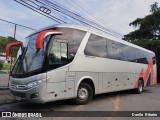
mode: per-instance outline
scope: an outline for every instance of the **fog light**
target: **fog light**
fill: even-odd
[[[33,98],[38,98],[39,94],[37,93],[33,93],[35,94],[31,94],[30,97],[30,98],[35,99]]]

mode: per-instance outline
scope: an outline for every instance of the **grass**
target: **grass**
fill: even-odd
[[[10,70],[10,68],[11,64],[4,63],[3,66],[2,70]]]

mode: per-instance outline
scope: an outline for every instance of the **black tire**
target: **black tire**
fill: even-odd
[[[144,85],[142,80],[139,80],[138,83],[138,88],[136,89],[136,93],[139,94],[141,94],[143,91]]]
[[[73,99],[74,103],[78,105],[82,105],[86,104],[92,99],[93,95],[93,91],[92,87],[88,84],[84,82],[82,82],[79,86],[77,92],[77,97]]]

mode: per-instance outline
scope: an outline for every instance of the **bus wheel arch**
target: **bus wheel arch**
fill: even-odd
[[[95,87],[94,83],[92,79],[88,78],[89,79],[83,79],[80,83],[84,82],[90,85],[93,91],[93,96],[95,93]]]
[[[87,104],[92,98],[95,92],[95,87],[93,81],[91,79],[85,78],[86,79],[82,79],[79,83],[77,88],[76,89],[76,96],[73,100],[75,104],[82,104],[80,105],[84,104]]]

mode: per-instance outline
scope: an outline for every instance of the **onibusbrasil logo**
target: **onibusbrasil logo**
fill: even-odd
[[[24,113],[20,112],[22,113],[18,112],[2,112],[2,117],[10,117],[14,118],[17,117],[33,117],[38,118],[42,117],[42,114],[41,113],[31,112],[22,112]]]

